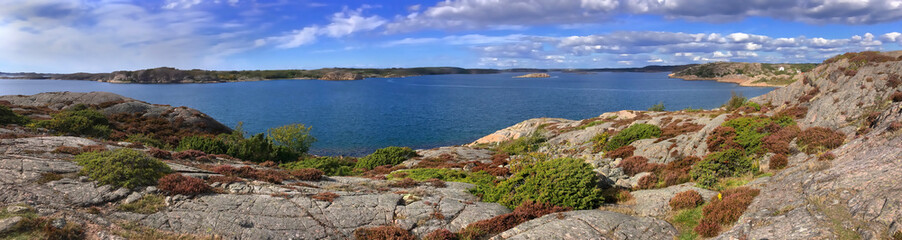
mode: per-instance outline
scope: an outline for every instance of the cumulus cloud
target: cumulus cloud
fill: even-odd
[[[835,23],[842,24],[870,24],[890,22],[902,19],[902,1],[896,0],[762,0],[737,2],[720,0],[504,0],[447,0],[419,11],[403,16],[399,16],[387,27],[390,32],[398,32],[413,31],[426,28],[459,29],[486,29],[499,26],[597,23],[618,15],[631,14],[645,14],[658,15],[673,19],[685,19],[694,21],[717,22],[737,21],[749,17],[768,17],[785,20],[819,24]]]
[[[150,11],[141,6],[124,2],[101,4],[84,1],[51,0],[6,1],[5,7],[0,9],[0,40],[0,65],[18,70],[31,71],[106,71],[164,66],[183,67],[204,67],[209,61],[253,47],[253,43],[241,40],[240,34],[220,34],[230,32],[221,28],[221,24],[215,21],[215,17],[206,13],[187,10]]]
[[[344,9],[340,12],[333,14],[328,25],[322,26],[312,25],[288,33],[281,36],[258,40],[258,42],[267,42],[265,41],[275,42],[279,48],[295,48],[304,45],[310,44],[316,41],[318,36],[326,36],[336,38],[347,36],[357,32],[368,31],[378,28],[388,22],[383,18],[375,15],[367,17],[362,15],[363,9],[368,7],[363,7],[355,10]]]

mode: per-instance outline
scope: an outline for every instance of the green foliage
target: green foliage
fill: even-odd
[[[792,125],[796,125],[794,121],[791,117],[781,116],[783,117],[766,118],[768,117],[744,117],[736,118],[725,122],[721,125],[734,128],[737,135],[733,140],[745,149],[748,154],[761,153],[762,138],[774,133],[772,132],[768,132],[768,125],[773,123],[783,127]]]
[[[373,154],[371,154],[358,160],[356,168],[372,169],[378,166],[389,165],[393,166],[418,155],[415,151],[407,147],[398,147],[392,146],[376,150]]]
[[[601,189],[596,188],[597,178],[596,173],[592,171],[592,167],[580,159],[568,158],[561,158],[547,161],[543,161],[531,166],[527,166],[499,184],[483,197],[483,201],[496,202],[513,209],[526,201],[533,201],[577,209],[593,209],[599,206],[603,201]]]
[[[152,214],[158,212],[164,208],[165,208],[166,204],[163,196],[155,194],[147,194],[142,197],[138,200],[127,204],[118,205],[117,209],[121,211],[131,212],[135,213],[144,214]]]
[[[230,144],[226,153],[231,156],[248,161],[259,162],[271,161],[280,162],[288,162],[296,159],[299,156],[286,147],[273,145],[273,143],[265,138],[264,134],[260,133],[253,136]]]
[[[742,150],[734,149],[727,149],[723,151],[712,153],[706,156],[703,161],[696,164],[691,170],[690,175],[700,187],[709,188],[713,187],[717,182],[719,178],[728,177],[733,177],[748,173],[757,171],[757,167],[753,162],[751,158],[747,157]]]
[[[202,136],[189,136],[181,139],[178,146],[176,150],[178,151],[191,150],[197,150],[202,151],[208,154],[227,154],[228,147],[225,142],[219,139],[206,137]]]
[[[166,149],[171,147],[157,139],[153,135],[137,134],[132,134],[128,135],[125,141],[133,143],[139,143],[148,146],[162,149]]]
[[[663,102],[660,102],[654,105],[649,108],[648,107],[648,111],[657,111],[655,112],[665,111],[665,107]]]
[[[537,151],[541,144],[547,141],[540,130],[531,134],[506,142],[500,144],[496,147],[496,151],[502,152],[506,153],[510,155],[518,155],[525,154],[531,152]]]
[[[310,147],[316,140],[310,133],[312,127],[306,127],[302,124],[292,124],[268,129],[267,131],[267,139],[274,143],[275,145],[285,147],[298,154],[302,154],[307,153]]]
[[[743,97],[741,93],[732,92],[732,95],[728,102],[723,105],[724,109],[725,107],[727,111],[732,111],[737,109],[743,106],[747,100],[745,97]]]
[[[484,172],[479,172],[473,173],[460,170],[444,169],[422,168],[417,169],[401,170],[388,175],[392,179],[400,179],[396,176],[404,175],[404,177],[419,181],[423,181],[431,179],[437,179],[448,182],[461,182],[473,184],[476,186],[470,190],[471,193],[478,196],[484,196],[494,187],[496,178],[495,177]]]
[[[27,124],[29,121],[29,119],[14,112],[8,107],[0,104],[0,125],[13,124]]]
[[[608,141],[609,136],[608,132],[603,132],[598,134],[597,134],[589,141],[593,143],[592,144],[593,153],[597,153],[602,151],[607,143]]]
[[[70,134],[94,137],[105,138],[111,133],[111,125],[107,118],[101,113],[95,110],[87,108],[85,105],[76,105],[53,115],[51,119],[37,122],[35,126],[53,130],[62,134]]]
[[[755,111],[759,111],[761,110],[761,106],[758,103],[750,101],[746,101],[746,104],[745,102],[744,106],[749,107],[755,110]]]
[[[108,184],[117,187],[133,188],[141,186],[151,186],[156,185],[158,179],[172,171],[167,165],[159,160],[150,157],[142,152],[131,149],[124,148],[111,151],[95,152],[86,152],[78,155],[74,158],[78,165],[83,166],[81,173],[102,184]]]
[[[311,168],[319,169],[329,176],[348,176],[353,174],[353,167],[355,166],[356,162],[350,159],[334,157],[317,157],[313,158],[308,158],[297,161],[280,164],[281,168],[292,170]]]
[[[624,146],[628,145],[633,142],[642,139],[653,138],[661,136],[662,132],[660,128],[654,125],[648,124],[635,124],[620,132],[609,140],[605,147],[605,151],[611,151]]]
[[[693,230],[699,223],[702,218],[702,206],[700,206],[695,208],[682,210],[673,215],[671,222],[680,232],[677,238],[681,240],[690,240],[698,238],[698,234],[696,234]]]

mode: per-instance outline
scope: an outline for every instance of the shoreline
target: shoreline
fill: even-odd
[[[675,73],[668,74],[668,78],[681,79],[687,81],[714,81],[728,83],[734,83],[746,87],[769,87],[780,88],[784,87],[788,85],[781,85],[769,84],[765,82],[754,82],[759,79],[749,78],[745,79],[741,78],[720,77],[716,78],[703,78],[688,76],[675,76]]]

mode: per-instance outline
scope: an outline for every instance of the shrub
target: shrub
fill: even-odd
[[[704,126],[702,125],[689,122],[680,124],[678,123],[671,123],[666,126],[662,129],[661,139],[666,139],[675,137],[687,133],[700,131]]]
[[[700,235],[704,237],[714,237],[716,236],[720,233],[721,229],[721,225],[716,222],[703,218],[699,223],[693,230]]]
[[[269,170],[262,170],[253,168],[249,166],[245,166],[238,168],[228,165],[223,165],[217,166],[210,170],[227,176],[235,176],[239,177],[252,179],[274,183],[278,184],[285,180],[290,178],[290,176],[282,171],[267,169]]]
[[[151,134],[152,135],[138,134],[130,134],[132,135],[128,135],[125,141],[133,143],[137,143],[148,146],[156,148],[167,148],[166,144],[165,144],[161,141],[157,139]]]
[[[161,159],[170,159],[172,158],[172,154],[168,151],[157,148],[151,147],[150,149],[149,147],[148,153],[150,156]]]
[[[795,119],[799,119],[804,118],[807,114],[808,108],[806,107],[794,106],[796,107],[790,107],[782,110],[776,114],[776,116],[781,117],[785,116],[786,117],[790,117]]]
[[[307,181],[317,181],[321,179],[323,175],[323,171],[313,168],[305,168],[303,169],[299,169],[293,170],[289,172],[291,176],[293,176],[295,179]]]
[[[415,187],[419,185],[419,182],[410,178],[403,178],[403,179],[395,181],[389,184],[390,187],[403,188],[408,188]]]
[[[590,138],[590,142],[592,142],[592,151],[593,153],[597,153],[603,151],[607,142],[609,137],[609,133],[607,132],[604,132],[597,134],[591,139]]]
[[[196,150],[185,150],[183,151],[177,152],[171,155],[172,157],[176,159],[187,160],[199,160],[207,158],[208,155],[202,151]]]
[[[833,153],[829,152],[826,152],[818,156],[818,160],[821,161],[829,161],[835,159],[836,157]]]
[[[172,173],[174,174],[169,174],[159,179],[157,188],[171,195],[183,195],[192,196],[209,192],[213,189],[203,181],[205,180],[183,175],[178,173]]]
[[[763,147],[767,150],[774,153],[781,154],[789,154],[790,150],[789,146],[791,141],[799,135],[800,129],[796,126],[788,126],[782,128],[778,131],[773,134],[767,136],[762,139]]]
[[[55,219],[47,217],[41,217],[25,216],[22,220],[8,229],[4,229],[4,232],[0,234],[3,239],[39,239],[56,240],[85,239],[85,229],[83,225],[70,222],[61,228],[57,228],[52,224]]]
[[[234,157],[248,161],[259,162],[271,161],[282,162],[286,162],[296,160],[299,154],[292,152],[288,147],[280,146],[276,146],[261,133],[245,139],[241,139],[235,142],[230,142],[228,149],[227,154]]]
[[[8,107],[4,105],[0,105],[0,125],[13,124],[25,124],[29,122],[29,119],[14,112]]]
[[[663,102],[660,102],[648,108],[647,110],[650,111],[660,112],[665,111],[665,107]]]
[[[729,112],[735,110],[743,106],[747,100],[745,97],[743,97],[741,93],[732,92],[732,95],[730,99],[722,106]]]
[[[594,209],[604,201],[596,187],[597,177],[590,166],[580,159],[568,158],[561,158],[553,160],[540,162],[534,165],[525,167],[509,178],[499,184],[482,198],[487,201],[497,202],[510,208],[515,207],[526,201],[533,201],[542,202],[558,206],[571,207],[575,209]]]
[[[703,161],[696,164],[692,169],[690,174],[693,179],[695,179],[697,184],[702,187],[709,188],[715,184],[718,178],[724,177],[737,176],[741,174],[755,171],[753,162],[740,150],[734,149],[728,149],[723,151],[712,153],[706,156]]]
[[[628,145],[633,142],[642,139],[653,138],[661,136],[662,132],[660,128],[654,125],[648,124],[635,124],[623,130],[611,138],[606,145],[605,148],[606,151],[611,151],[624,146]]]
[[[61,146],[60,146],[51,151],[54,153],[61,153],[75,155],[82,153],[82,149],[77,147]]]
[[[244,181],[240,178],[233,176],[221,176],[215,175],[217,176],[210,176],[207,180],[208,182],[213,183],[217,182],[220,183],[228,184],[238,182],[242,182]]]
[[[549,204],[528,201],[523,203],[519,206],[511,213],[499,215],[492,218],[478,221],[470,224],[460,231],[459,235],[461,239],[480,239],[500,233],[512,228],[522,223],[548,214],[560,212],[569,211],[570,208],[559,207]]]
[[[49,129],[64,134],[69,134],[103,138],[107,137],[111,132],[111,125],[107,118],[101,113],[95,110],[89,109],[83,105],[77,105],[52,115],[52,119],[37,122],[35,126]]]
[[[734,128],[725,126],[720,126],[715,128],[712,132],[706,139],[706,143],[709,151],[719,151],[727,149],[742,148],[734,140],[736,136],[736,132]]]
[[[616,149],[607,153],[606,157],[614,159],[619,158],[625,159],[633,156],[633,154],[636,149],[634,146],[628,145]]]
[[[302,124],[292,124],[274,128],[267,129],[267,138],[276,145],[285,147],[297,154],[305,154],[316,140],[315,138],[310,135],[311,127],[307,127]]]
[[[447,229],[438,229],[429,233],[423,237],[423,240],[459,240],[458,236]]]
[[[827,128],[819,127],[812,127],[801,132],[798,137],[798,142],[805,152],[810,154],[822,151],[830,150],[840,146],[843,144],[845,138],[844,134]]]
[[[898,91],[897,91],[892,94],[891,98],[893,102],[898,102],[902,101],[902,92]]]
[[[387,147],[377,150],[371,154],[358,160],[356,164],[356,168],[372,169],[378,166],[388,165],[393,166],[401,163],[413,157],[417,157],[417,153],[413,150],[407,147]]]
[[[164,208],[165,208],[166,204],[163,196],[158,195],[154,194],[148,194],[143,196],[139,199],[131,203],[126,204],[122,204],[117,207],[118,210],[123,211],[144,214],[150,214],[158,212]]]
[[[377,226],[379,227],[359,228],[354,231],[354,235],[355,239],[360,240],[415,240],[416,238],[411,234],[407,231],[396,226]]]
[[[720,193],[721,198],[715,197],[703,208],[703,213],[704,215],[703,222],[706,220],[721,224],[731,224],[737,221],[753,200],[760,192],[760,190],[746,187],[738,187],[738,188],[727,190]]]
[[[888,127],[887,126],[887,130],[892,131],[896,131],[902,129],[902,122],[897,122],[899,121],[890,123]]]
[[[211,154],[226,154],[228,147],[223,141],[217,139],[200,136],[187,136],[189,137],[182,138],[176,150],[180,151],[191,150],[195,150],[200,151],[204,153]]]
[[[693,190],[688,190],[676,194],[673,198],[670,199],[669,204],[673,210],[688,209],[697,207],[703,204],[704,202],[703,198],[697,191]]]
[[[166,164],[156,159],[151,158],[142,152],[124,148],[111,151],[101,152],[87,152],[80,154],[75,157],[75,161],[83,167],[81,173],[102,184],[107,184],[119,187],[132,188],[140,186],[150,186],[155,185],[160,178],[173,171]]]
[[[652,189],[656,187],[657,185],[658,180],[655,174],[650,174],[639,178],[638,183],[636,188],[641,189]]]
[[[541,130],[539,130],[528,135],[519,137],[519,138],[499,144],[496,148],[497,151],[506,153],[509,155],[520,155],[525,154],[531,152],[537,151],[541,144],[547,140],[543,136]]]
[[[356,162],[349,158],[329,157],[316,157],[314,158],[307,158],[297,161],[280,164],[279,166],[286,169],[294,169],[313,168],[321,170],[325,174],[331,176],[345,176],[352,175],[353,168]]]
[[[659,164],[648,163],[648,159],[644,157],[640,156],[632,156],[621,161],[617,166],[623,169],[624,173],[631,176],[643,172],[654,172],[662,166]]]
[[[323,201],[333,202],[335,198],[338,198],[339,196],[338,194],[330,192],[320,192],[310,197],[313,199]]]
[[[478,196],[484,195],[494,187],[496,179],[494,176],[481,172],[477,172],[473,173],[460,170],[420,168],[421,169],[413,169],[396,171],[389,176],[393,179],[400,178],[410,178],[419,181],[425,181],[434,179],[451,182],[461,182],[473,184],[475,187],[469,191]]]
[[[777,170],[786,167],[788,163],[788,159],[786,155],[782,154],[777,154],[771,157],[768,165],[769,169]]]
[[[744,149],[750,154],[755,153],[759,153],[763,138],[774,132],[778,131],[783,126],[788,126],[796,124],[791,118],[785,117],[772,118],[758,117],[740,117],[724,122],[723,126],[729,127],[734,129],[736,133],[733,141]]]

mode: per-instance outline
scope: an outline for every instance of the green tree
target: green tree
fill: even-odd
[[[658,112],[665,111],[665,107],[663,102],[660,102],[654,105],[649,108],[648,107],[648,111],[654,111]]]
[[[316,140],[310,133],[312,127],[308,127],[302,124],[292,124],[279,127],[267,129],[267,138],[276,145],[285,147],[299,154],[304,154],[308,152],[310,147]]]

